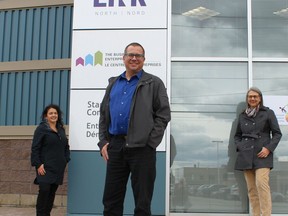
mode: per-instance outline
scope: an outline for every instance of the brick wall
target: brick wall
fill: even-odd
[[[30,166],[31,140],[0,140],[0,205],[14,205],[16,206],[35,205],[38,191],[38,185],[34,185],[33,183],[35,176],[35,168]],[[57,191],[57,195],[55,201],[55,206],[66,206],[67,200],[67,168],[66,170],[63,185],[60,186]]]

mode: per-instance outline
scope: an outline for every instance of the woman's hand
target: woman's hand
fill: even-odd
[[[269,155],[270,151],[271,150],[266,149],[268,148],[263,147],[262,150],[256,155],[260,158],[265,158]]]
[[[46,173],[45,169],[44,168],[44,164],[41,164],[39,168],[37,169],[38,175],[45,175]]]

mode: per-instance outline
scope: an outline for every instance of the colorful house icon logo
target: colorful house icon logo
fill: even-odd
[[[88,54],[84,57],[80,57],[76,58],[76,66],[90,66],[88,65],[94,66],[98,65],[98,64],[102,66],[103,64],[103,53],[99,51],[97,51],[94,55],[94,57],[92,54]]]

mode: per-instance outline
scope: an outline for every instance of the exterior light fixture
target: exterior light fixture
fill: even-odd
[[[275,12],[273,12],[273,14],[286,18],[288,18],[288,8],[284,8],[286,9],[282,9]]]
[[[204,20],[209,18],[220,14],[219,12],[205,8],[206,7],[199,7],[194,9],[193,9],[186,12],[182,13],[182,15],[196,18],[200,20]]]

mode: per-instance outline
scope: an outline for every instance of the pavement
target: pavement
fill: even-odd
[[[34,216],[36,215],[34,207],[14,207],[4,206],[0,206],[0,216]],[[51,216],[66,216],[66,207],[56,207],[52,209]]]

